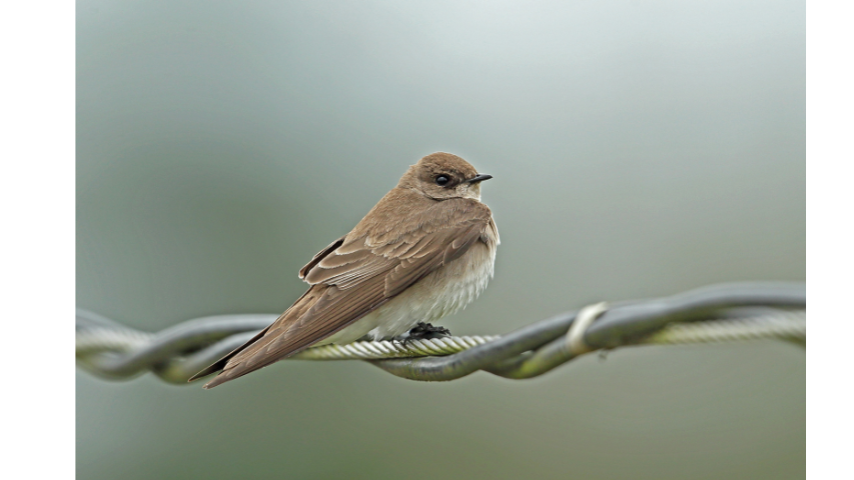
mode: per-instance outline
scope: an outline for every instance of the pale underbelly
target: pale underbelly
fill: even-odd
[[[461,257],[427,276],[408,288],[376,310],[333,335],[314,344],[315,346],[333,343],[342,344],[351,342],[366,336],[372,340],[385,339],[400,336],[408,331],[419,322],[431,323],[463,309],[483,292],[494,271],[495,249],[479,242]]]

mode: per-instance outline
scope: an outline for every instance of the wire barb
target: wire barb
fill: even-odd
[[[716,285],[660,299],[592,305],[578,313],[570,312],[529,325],[503,336],[443,337],[429,340],[356,342],[344,345],[329,345],[307,349],[291,358],[305,360],[365,360],[397,376],[421,381],[448,381],[482,370],[507,378],[518,379],[539,376],[586,352],[640,344],[689,344],[769,338],[791,341],[804,346],[806,341],[806,297],[804,284],[778,283],[741,283]],[[169,383],[186,384],[187,379],[248,340],[275,320],[276,315],[223,315],[190,320],[155,334],[137,331],[85,310],[78,310],[76,326],[76,350],[78,365],[100,376],[115,379],[129,378],[150,370]]]

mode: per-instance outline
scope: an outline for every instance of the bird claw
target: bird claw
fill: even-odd
[[[428,323],[420,322],[403,336],[402,342],[405,347],[409,342],[417,340],[429,340],[451,336],[450,330],[444,327],[438,326],[434,326]]]

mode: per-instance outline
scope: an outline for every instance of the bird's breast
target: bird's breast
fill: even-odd
[[[376,311],[376,327],[369,334],[376,339],[400,336],[419,322],[431,323],[461,310],[478,297],[485,289],[494,272],[495,246],[478,242],[459,258],[434,271],[410,287]]]

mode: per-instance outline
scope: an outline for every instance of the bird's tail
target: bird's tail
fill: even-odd
[[[192,382],[206,376],[223,370],[228,362],[232,358],[262,338],[270,327],[267,327],[245,343],[211,365],[189,378],[188,382]],[[227,380],[225,379],[218,381],[219,375],[204,386],[205,390],[211,388]]]

